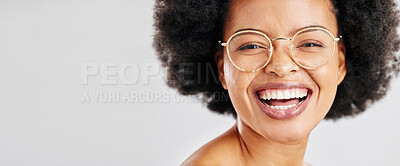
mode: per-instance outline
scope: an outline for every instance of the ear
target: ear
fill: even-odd
[[[338,52],[338,61],[339,59],[338,66],[339,64],[338,70],[337,85],[339,85],[344,79],[346,75],[347,71],[345,58],[346,52],[346,48],[344,44],[345,43],[339,43]]]
[[[218,76],[221,83],[224,89],[227,89],[226,83],[224,75],[224,49],[221,49],[216,51],[214,56],[215,62],[217,66],[218,70]]]

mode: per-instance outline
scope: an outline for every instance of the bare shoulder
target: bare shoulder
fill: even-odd
[[[240,151],[240,144],[235,130],[236,129],[232,128],[223,134],[204,145],[196,151],[188,158],[182,163],[182,166],[199,166],[208,165],[236,165],[240,163],[239,159]]]

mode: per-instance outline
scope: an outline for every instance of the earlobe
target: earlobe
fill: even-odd
[[[221,83],[224,89],[227,89],[226,83],[224,75],[224,63],[223,50],[217,50],[215,53],[214,57],[216,65],[217,65],[218,71],[218,76]]]
[[[345,56],[346,56],[346,48],[344,44],[343,43],[339,43],[338,56],[338,73],[337,77],[338,75],[337,85],[338,85],[343,81],[345,77],[347,72]]]

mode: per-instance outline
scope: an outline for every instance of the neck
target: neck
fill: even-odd
[[[305,139],[289,142],[281,142],[273,141],[259,134],[246,124],[244,124],[239,117],[234,127],[235,132],[238,134],[238,138],[240,142],[242,158],[247,160],[243,162],[249,165],[280,165],[303,166],[303,161],[308,139],[308,135]]]

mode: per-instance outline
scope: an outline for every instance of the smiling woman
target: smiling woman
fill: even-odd
[[[157,0],[155,7],[155,22],[156,32],[154,44],[163,65],[168,71],[168,85],[179,90],[183,95],[197,94],[201,96],[213,112],[233,114],[237,123],[225,133],[202,147],[188,158],[182,165],[307,165],[303,160],[310,132],[324,119],[336,119],[350,115],[355,115],[365,110],[369,104],[381,99],[386,93],[391,78],[399,73],[399,58],[396,53],[399,49],[399,37],[396,31],[399,21],[395,3],[390,0],[345,1],[333,0],[286,0],[282,1],[264,0],[237,0],[227,1],[207,0],[201,1]],[[214,81],[210,75],[206,74],[209,64],[220,78]],[[217,100],[218,94],[229,94],[229,100]],[[191,77],[182,77],[187,72],[194,73]],[[194,64],[182,66],[188,63]]]

